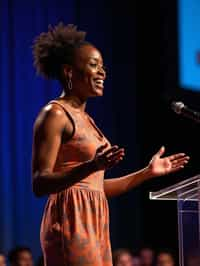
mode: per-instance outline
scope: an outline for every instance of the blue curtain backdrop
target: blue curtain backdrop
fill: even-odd
[[[115,3],[108,5],[108,1],[86,1],[60,0],[55,1],[39,0],[26,1],[20,0],[0,0],[0,130],[1,134],[0,141],[1,152],[0,157],[0,193],[1,197],[0,204],[1,215],[0,224],[0,249],[6,252],[17,245],[27,245],[32,249],[35,259],[40,255],[39,231],[42,214],[46,198],[38,199],[34,197],[31,187],[31,159],[32,129],[35,118],[41,107],[51,99],[60,94],[60,87],[56,82],[48,81],[36,76],[33,64],[31,47],[34,37],[42,31],[46,31],[49,24],[53,25],[61,21],[78,25],[79,29],[88,31],[88,40],[94,43],[102,52],[105,59],[105,63],[108,67],[108,76],[104,98],[95,99],[88,104],[88,110],[113,144],[123,145],[127,151],[127,157],[125,161],[107,174],[109,176],[125,173],[138,167],[138,152],[139,148],[137,143],[135,112],[135,79],[134,14],[124,1],[125,7],[128,12],[121,10],[121,6]],[[122,198],[110,200],[111,218],[111,234],[113,247],[133,245],[140,237],[140,220],[141,216],[139,198],[139,194],[137,190]],[[126,204],[127,209],[123,207],[119,214],[119,207],[123,206]]]

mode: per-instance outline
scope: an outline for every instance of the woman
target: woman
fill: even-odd
[[[43,216],[41,227],[41,243],[45,264],[49,266],[101,265],[108,266],[112,265],[109,231],[109,218],[107,201],[106,197],[118,195],[125,192],[151,177],[166,174],[184,167],[189,158],[182,153],[162,158],[164,151],[164,146],[155,154],[147,167],[137,172],[118,178],[104,180],[104,172],[121,161],[124,156],[124,149],[117,146],[112,146],[85,110],[87,99],[90,97],[103,96],[104,82],[106,75],[101,54],[93,45],[85,41],[85,33],[78,31],[74,25],[64,25],[60,23],[53,28],[49,27],[48,32],[40,34],[35,40],[33,47],[34,63],[38,73],[50,79],[56,79],[60,82],[62,89],[61,96],[47,104],[40,112],[34,124],[34,133],[32,163],[33,189],[36,196],[49,195]]]

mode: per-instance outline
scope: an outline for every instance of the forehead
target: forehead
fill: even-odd
[[[76,60],[83,62],[87,62],[92,59],[93,59],[99,62],[103,62],[103,59],[101,54],[99,50],[93,46],[91,45],[84,45],[76,49],[75,56],[75,62]]]

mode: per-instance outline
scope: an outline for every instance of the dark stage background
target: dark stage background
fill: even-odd
[[[198,110],[200,99],[199,94],[184,90],[178,86],[177,1],[134,1],[126,0],[122,2],[101,0],[94,1],[68,0],[47,1],[0,0],[0,121],[0,130],[1,134],[0,143],[1,150],[0,157],[0,191],[1,195],[0,206],[1,211],[0,228],[0,249],[6,252],[11,248],[17,245],[27,245],[32,249],[35,259],[40,255],[39,228],[42,214],[46,198],[38,199],[34,197],[31,188],[31,154],[32,128],[34,120],[41,107],[51,99],[60,94],[59,85],[55,82],[45,81],[36,75],[32,65],[31,45],[34,37],[42,31],[46,31],[49,24],[53,25],[61,21],[78,25],[79,29],[87,31],[88,41],[92,42],[102,51],[105,63],[108,67],[108,78],[106,84],[105,94],[103,98],[93,99],[88,103],[88,111],[94,118],[99,126],[112,143],[125,147],[126,151],[126,159],[115,168],[106,173],[106,177],[115,177],[146,166],[151,157],[162,145],[166,145],[166,154],[182,151],[191,156],[190,164],[179,173],[151,180],[122,196],[109,200],[111,221],[111,237],[113,249],[119,247],[126,247],[134,249],[143,244],[149,244],[155,248],[165,247],[178,249],[176,206],[175,202],[149,201],[149,191],[155,191],[177,182],[200,172],[199,165],[199,134],[200,126],[178,116],[171,111],[170,105],[172,100],[180,100]]]

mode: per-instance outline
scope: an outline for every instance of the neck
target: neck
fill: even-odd
[[[81,98],[76,95],[72,95],[72,94],[69,95],[67,94],[63,91],[61,95],[60,94],[60,98],[67,102],[69,104],[73,107],[78,109],[84,112],[86,107],[86,101],[81,99]]]

